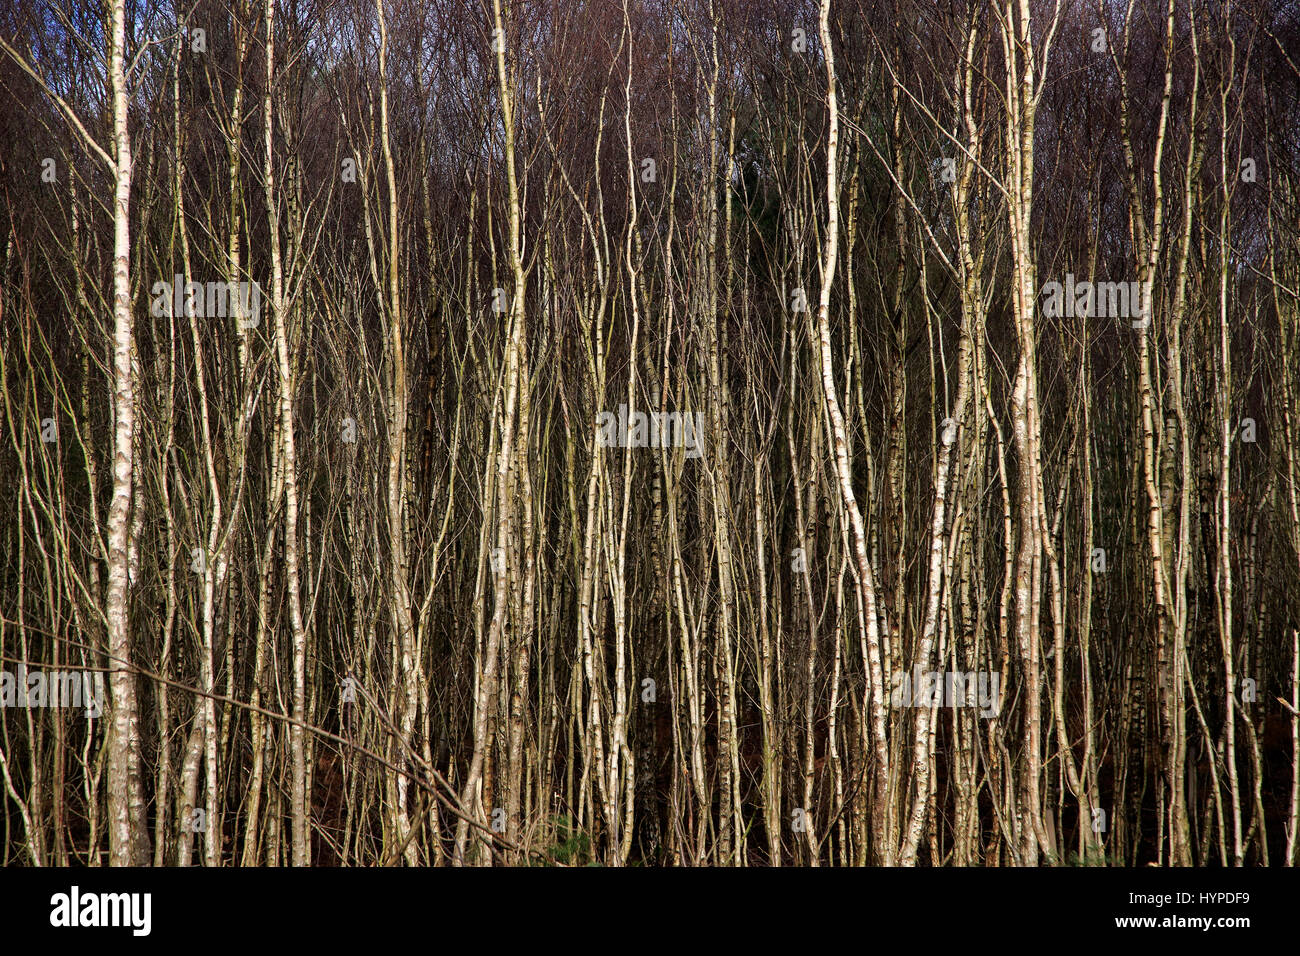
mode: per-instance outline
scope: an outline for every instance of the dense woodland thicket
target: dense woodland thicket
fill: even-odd
[[[1,860],[27,864],[1294,865],[1300,809],[1300,3],[1284,0],[111,0],[11,0],[0,9],[0,667]]]

